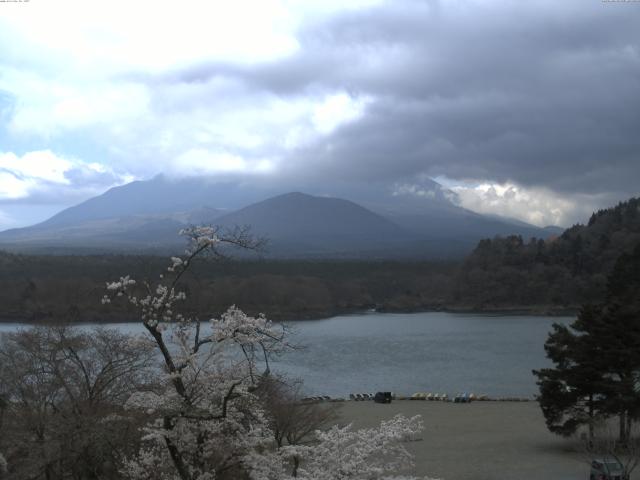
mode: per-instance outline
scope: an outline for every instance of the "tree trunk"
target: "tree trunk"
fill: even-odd
[[[292,477],[297,478],[297,473],[299,466],[299,458],[297,455],[293,457],[294,465],[294,467],[292,473]]]
[[[165,436],[165,443],[167,447],[169,453],[174,465],[179,475],[181,480],[191,480],[191,475],[190,475],[179,450],[167,436]],[[163,425],[166,430],[172,430],[173,428],[172,422],[170,417],[164,417]]]
[[[593,394],[589,394],[589,409],[588,413],[589,417],[589,426],[588,424],[589,432],[589,445],[591,445],[593,441],[594,435],[594,413],[593,398]]]
[[[628,440],[627,421],[627,411],[622,411],[619,416],[619,440],[621,444],[626,445]]]

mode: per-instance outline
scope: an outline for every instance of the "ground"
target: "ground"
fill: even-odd
[[[589,468],[587,456],[575,451],[576,442],[558,437],[546,429],[541,411],[536,402],[476,402],[469,404],[461,404],[405,400],[386,405],[372,402],[345,402],[340,410],[341,422],[353,422],[355,427],[370,427],[399,413],[409,416],[419,414],[423,417],[425,428],[421,440],[407,444],[409,449],[415,456],[416,464],[415,474],[450,480],[547,480],[551,479],[572,480],[589,480]]]

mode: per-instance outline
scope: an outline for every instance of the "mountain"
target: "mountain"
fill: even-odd
[[[480,239],[497,235],[517,234],[527,237],[547,238],[552,232],[513,220],[487,217],[464,209],[451,202],[452,193],[429,179],[418,187],[404,187],[395,192],[378,192],[374,187],[351,191],[353,201],[334,197],[292,193],[274,196],[269,188],[203,179],[173,180],[160,176],[148,181],[138,181],[112,189],[101,195],[65,210],[38,225],[0,232],[0,247],[15,251],[46,253],[98,253],[108,251],[139,253],[162,253],[173,252],[183,247],[184,242],[177,232],[189,224],[217,224],[228,228],[249,225],[254,233],[269,238],[267,257],[312,258],[444,258],[459,257],[471,251]]]
[[[0,233],[0,246],[10,250],[37,253],[101,253],[106,251],[164,253],[181,248],[185,241],[178,235],[178,231],[186,226],[196,224],[212,224],[219,216],[245,204],[243,199],[261,199],[265,193],[236,183],[214,182],[207,179],[188,178],[176,180],[159,175],[150,180],[133,182],[110,189],[103,194],[66,209],[43,222],[29,227],[8,230]]]
[[[495,215],[482,215],[460,207],[448,201],[427,201],[423,200],[419,209],[414,206],[404,209],[390,202],[387,208],[385,217],[407,231],[424,239],[430,243],[432,250],[436,250],[445,256],[462,256],[470,252],[481,239],[499,236],[519,235],[525,238],[547,238],[553,235],[559,235],[563,230],[558,227],[546,227],[542,228],[517,220]]]
[[[351,201],[336,198],[320,197],[295,192],[274,197],[220,217],[216,220],[216,224],[230,228],[240,224],[250,226],[253,233],[268,239],[268,252],[272,255],[294,257],[306,256],[311,257],[323,256],[342,257],[399,256],[403,247],[416,247],[420,239],[383,217]]]
[[[541,228],[516,219],[497,215],[478,214],[457,205],[457,194],[430,179],[424,178],[417,184],[397,186],[392,192],[378,192],[373,196],[364,192],[354,192],[359,203],[375,212],[379,213],[412,234],[419,236],[425,242],[424,246],[430,252],[436,252],[439,257],[461,257],[470,252],[481,239],[497,236],[520,235],[525,238],[545,238],[563,233],[563,228],[553,226]]]
[[[481,239],[499,236],[520,235],[526,238],[534,237],[545,238],[551,234],[543,229],[527,224],[514,224],[510,222],[484,216],[456,206],[451,204],[450,206],[433,209],[427,209],[423,212],[418,214],[390,214],[387,218],[416,235],[429,239],[434,243],[440,244],[442,248],[452,255],[469,253]]]
[[[212,207],[223,210],[233,210],[269,196],[268,190],[262,191],[246,187],[241,184],[228,182],[216,182],[198,178],[187,178],[174,180],[159,174],[151,180],[143,181],[136,181],[110,189],[103,194],[64,210],[37,226],[41,227],[75,225],[83,222],[101,219],[137,216],[161,216],[181,212],[189,212],[207,207]]]
[[[276,257],[304,257],[361,258],[406,256],[409,247],[416,251],[419,239],[383,217],[347,200],[292,193],[276,196],[230,213],[219,209],[201,207],[188,212],[158,213],[158,207],[148,203],[133,206],[134,215],[108,217],[109,211],[105,208],[115,196],[114,214],[121,214],[123,201],[117,194],[124,192],[124,198],[129,200],[132,190],[141,190],[138,185],[128,189],[108,191],[104,198],[96,198],[67,210],[40,224],[30,227],[0,232],[0,244],[15,250],[42,252],[52,247],[56,252],[77,249],[83,252],[115,250],[138,252],[148,250],[159,253],[184,247],[184,241],[178,234],[179,230],[190,224],[214,224],[230,230],[238,226],[250,226],[252,234],[269,239],[266,255]],[[179,209],[189,206],[181,202]],[[199,201],[207,201],[194,196]]]

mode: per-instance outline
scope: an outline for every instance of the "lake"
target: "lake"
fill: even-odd
[[[350,393],[370,393],[381,390],[409,394],[420,391],[454,395],[465,391],[496,396],[532,396],[538,392],[531,370],[551,365],[545,357],[543,345],[553,322],[568,323],[574,319],[567,317],[517,316],[429,312],[405,314],[373,313],[339,316],[322,320],[287,322],[294,330],[293,341],[305,348],[287,354],[274,362],[272,370],[303,379],[307,393],[345,397]],[[128,332],[140,332],[144,330],[140,324],[104,324]],[[27,325],[16,323],[0,323],[0,332],[11,331]]]

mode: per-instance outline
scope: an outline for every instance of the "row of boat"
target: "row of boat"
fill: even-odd
[[[475,401],[495,401],[518,402],[524,402],[529,401],[532,399],[520,397],[490,397],[486,395],[476,395],[473,393],[466,393],[458,394],[453,397],[449,397],[446,393],[436,393],[418,392],[408,396],[397,395],[394,393],[390,396],[394,400],[440,401],[441,402],[464,403],[469,403]],[[334,398],[327,396],[314,396],[301,399],[301,403],[334,402],[344,402],[345,398]],[[351,393],[348,398],[353,401],[374,401],[375,394],[364,393]]]
[[[507,401],[511,402],[520,401],[529,401],[529,398],[517,397],[490,397],[487,395],[477,395],[473,393],[464,393],[458,394],[452,397],[445,393],[418,392],[408,396],[404,396],[393,393],[392,396],[393,400],[409,400],[434,401],[460,403],[469,403],[475,401]],[[350,400],[358,401],[373,400],[374,395],[365,393],[353,393],[349,395]]]
[[[373,400],[375,395],[367,393],[352,393],[349,395],[349,399],[353,401],[362,401]]]

